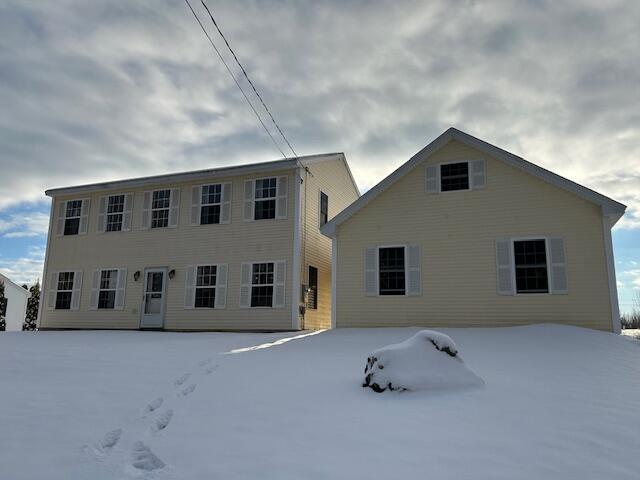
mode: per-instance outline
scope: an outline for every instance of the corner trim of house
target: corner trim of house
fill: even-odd
[[[337,237],[334,235],[331,240],[332,240],[332,244],[331,283],[331,328],[336,328],[337,318],[337,264],[338,246]]]
[[[292,330],[300,330],[299,309],[300,287],[301,259],[301,213],[302,209],[301,202],[302,202],[301,193],[300,182],[302,178],[301,172],[301,168],[295,168],[294,173],[295,185],[293,221],[294,225],[292,275],[292,293],[291,297],[292,309]]]
[[[38,312],[36,322],[36,329],[39,330],[41,326],[41,320],[43,312],[43,305],[47,295],[46,277],[47,277],[49,253],[50,253],[50,245],[52,233],[55,198],[52,198],[51,201],[49,221],[48,232],[46,246],[44,263],[42,276],[40,284],[40,296],[38,308]]]
[[[604,241],[608,280],[610,300],[612,329],[613,333],[617,334],[621,334],[621,327],[616,278],[611,229],[615,219],[611,219],[607,216],[603,215],[602,220]]]

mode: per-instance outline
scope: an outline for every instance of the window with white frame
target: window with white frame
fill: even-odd
[[[251,307],[273,307],[274,277],[274,262],[267,262],[265,263],[256,263],[252,264],[251,295]]]
[[[440,179],[441,191],[467,190],[470,188],[469,177],[469,163],[465,160],[464,162],[450,163],[440,165]]]
[[[71,271],[72,272],[58,272],[58,279],[56,287],[55,308],[57,310],[67,310],[71,309],[72,303],[74,280],[75,272]]]
[[[379,290],[379,295],[406,295],[405,247],[401,246],[399,247],[380,247],[378,251]]]
[[[217,265],[204,265],[197,267],[195,293],[195,308],[215,308],[217,275]]]
[[[200,224],[219,224],[221,215],[222,193],[222,184],[213,184],[211,185],[203,185],[201,188],[201,201]]]
[[[323,192],[320,192],[320,228],[328,222],[328,195]]]
[[[117,231],[121,231],[123,226],[124,207],[125,201],[125,195],[110,195],[107,199],[107,212],[105,230],[108,232]]]
[[[255,197],[254,220],[271,219],[276,219],[277,179],[276,177],[269,178],[259,179],[255,181]]]
[[[115,307],[118,278],[118,269],[110,269],[108,270],[101,270],[100,275],[100,280],[98,296],[98,302],[97,309],[114,309]]]
[[[79,233],[82,209],[82,200],[72,200],[66,202],[65,218],[64,227],[64,235],[76,235]]]
[[[161,228],[168,227],[170,211],[171,192],[170,188],[165,190],[157,190],[152,192],[151,219],[151,228]]]
[[[537,293],[549,293],[546,245],[545,239],[531,239],[529,240],[514,240],[513,244],[516,287],[516,292],[520,294]]]

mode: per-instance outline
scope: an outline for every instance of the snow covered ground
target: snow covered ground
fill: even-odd
[[[481,387],[467,390],[375,393],[360,386],[367,355],[379,347],[405,340],[419,329],[367,329],[330,331],[285,342],[275,340],[299,334],[166,333],[144,332],[29,332],[0,334],[0,478],[5,479],[234,479],[446,478],[465,479],[637,479],[640,468],[640,342],[630,338],[570,327],[550,325],[500,329],[442,329],[454,339],[466,364],[487,382]],[[273,342],[265,349],[244,348]]]

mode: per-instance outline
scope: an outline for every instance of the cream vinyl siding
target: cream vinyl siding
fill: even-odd
[[[320,233],[320,190],[328,195],[329,220],[357,199],[359,195],[351,180],[345,164],[342,160],[323,161],[309,165],[310,175],[302,171],[304,181],[300,188],[303,198],[301,207],[302,211],[301,252],[301,283],[306,285],[308,281],[308,265],[318,268],[318,301],[316,310],[307,309],[304,318],[301,322],[302,327],[306,329],[331,328],[331,267],[332,245],[331,239],[326,237]]]
[[[452,141],[382,193],[337,229],[337,327],[390,326],[503,326],[550,322],[563,323],[611,331],[611,312],[601,209],[595,205],[456,141]],[[496,239],[524,237],[559,238],[564,240],[568,293],[560,295],[540,294],[497,295]],[[364,249],[370,245],[415,244],[421,247],[422,295],[413,297],[366,297],[364,293]],[[426,167],[444,162],[485,159],[485,187],[478,190],[426,193]]]
[[[156,185],[135,189],[128,188],[125,192],[117,190],[101,190],[91,194],[90,227],[86,235],[70,236],[51,236],[47,264],[47,271],[83,270],[84,274],[81,303],[78,311],[42,311],[41,328],[103,328],[137,329],[139,325],[145,267],[166,267],[170,270],[175,269],[175,277],[167,280],[165,328],[179,330],[205,330],[209,329],[232,330],[291,330],[291,273],[293,245],[294,169],[287,169],[241,176],[212,176],[210,180]],[[239,308],[240,274],[241,263],[261,260],[266,258],[286,261],[285,308],[248,310]],[[287,199],[287,217],[282,219],[243,222],[244,181],[267,176],[286,176],[290,187]],[[185,281],[188,266],[223,264],[228,265],[225,309],[185,309]],[[192,187],[197,185],[232,182],[231,217],[230,224],[191,225]],[[110,265],[127,267],[125,305],[123,310],[89,310],[92,272]],[[180,188],[180,209],[177,228],[141,229],[143,198],[145,191]],[[101,196],[119,193],[133,193],[132,231],[97,233],[95,228]],[[58,204],[75,196],[54,197],[54,223]],[[132,277],[137,270],[142,273],[137,283]]]

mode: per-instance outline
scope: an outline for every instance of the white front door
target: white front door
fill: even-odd
[[[140,328],[153,328],[151,329],[163,328],[164,323],[165,297],[167,270],[166,268],[145,268],[143,302],[141,312]]]

